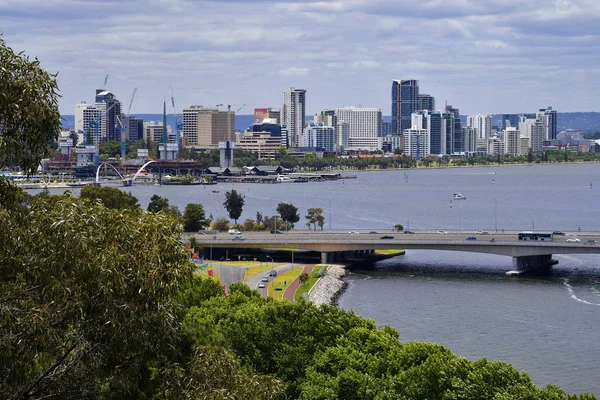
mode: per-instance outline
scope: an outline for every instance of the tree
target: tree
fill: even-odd
[[[259,212],[257,212],[256,215],[256,224],[260,224],[259,225],[263,223],[263,215]]]
[[[121,144],[119,141],[115,140],[110,140],[112,141],[107,141],[100,144],[99,151],[100,155],[105,155],[109,158],[114,158],[118,157],[121,153]]]
[[[69,136],[69,137],[72,141],[73,145],[73,147],[76,147],[77,146],[79,137],[77,133],[73,131],[72,131]]]
[[[139,208],[138,199],[130,193],[126,193],[118,189],[110,187],[86,186],[81,189],[80,197],[86,199],[98,199],[103,203],[105,207],[113,209],[128,209]]]
[[[147,208],[147,211],[155,213],[167,210],[169,207],[169,200],[166,198],[164,198],[155,194],[151,198],[149,204]]]
[[[323,209],[321,208],[309,208],[307,214],[305,218],[307,221],[307,226],[313,225],[314,230],[316,230],[316,225],[319,224],[319,225],[322,231],[322,229],[324,224]]]
[[[276,210],[280,215],[282,220],[290,224],[293,229],[294,223],[299,221],[300,217],[298,214],[298,209],[293,204],[289,203],[278,203]]]
[[[404,228],[402,224],[398,224],[394,225],[394,231],[400,232],[404,230]]]
[[[204,229],[207,224],[205,217],[205,212],[203,206],[200,204],[196,204],[190,203],[186,205],[183,216],[183,228],[185,232],[196,232],[202,229]]]
[[[48,156],[50,150],[47,144],[58,139],[61,122],[61,118],[58,108],[58,101],[59,97],[56,74],[50,74],[42,67],[37,59],[30,61],[28,57],[21,52],[17,54],[7,46],[2,36],[0,37],[0,169],[9,164],[15,163],[20,165],[26,173],[35,173],[42,159]]]
[[[140,397],[140,391],[150,383],[151,375],[148,369],[155,359],[164,358],[177,340],[181,309],[176,299],[180,284],[192,275],[187,255],[180,243],[179,221],[168,214],[151,214],[137,209],[115,210],[104,207],[101,203],[65,195],[51,201],[43,197],[32,199],[29,210],[23,213],[0,207],[0,241],[3,247],[0,257],[0,378],[3,393],[18,399],[47,397],[68,398],[74,393],[93,393],[101,397]]]
[[[222,231],[227,231],[229,228],[229,222],[230,221],[225,218],[221,217],[222,218],[219,218],[213,222],[212,227],[213,230]]]
[[[309,279],[309,275],[307,273],[303,272],[299,277],[299,280],[301,284],[305,284],[308,280]]]
[[[232,189],[232,190],[225,193],[225,201],[223,204],[227,211],[229,215],[229,217],[235,221],[235,224],[237,224],[237,221],[241,215],[245,201],[242,195],[238,194],[236,190]]]

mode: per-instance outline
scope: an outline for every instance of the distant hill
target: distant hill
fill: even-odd
[[[574,112],[570,113],[558,113],[558,131],[570,129],[580,130],[584,132],[600,132],[600,112]],[[243,131],[253,123],[253,115],[236,115],[235,121],[236,129]],[[137,114],[136,117],[144,119],[144,121],[162,121],[162,114]],[[74,129],[74,115],[63,115],[63,122],[62,127],[65,129]],[[167,114],[167,124],[171,126],[175,125],[175,114]],[[500,115],[492,115],[492,121],[499,121]],[[391,121],[391,116],[383,116],[383,121]],[[466,116],[460,115],[464,125],[466,120]],[[312,120],[312,115],[308,115],[306,120]]]

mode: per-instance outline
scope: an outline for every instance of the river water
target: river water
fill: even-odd
[[[506,277],[505,272],[512,268],[510,257],[454,252],[413,250],[405,255],[355,269],[348,276],[348,289],[339,299],[339,306],[376,321],[378,325],[391,325],[399,331],[403,341],[425,341],[441,343],[459,355],[475,360],[482,357],[511,363],[518,369],[527,371],[538,385],[557,384],[568,392],[600,392],[600,255],[556,255],[559,261],[550,277]],[[324,208],[325,229],[389,231],[397,222],[409,229],[480,230],[539,230],[575,232],[580,228],[585,231],[600,231],[600,214],[597,210],[600,187],[600,164],[574,164],[569,165],[524,166],[365,172],[357,173],[357,179],[331,182],[268,185],[264,184],[220,184],[210,187],[188,186],[151,186],[139,185],[126,189],[139,198],[142,206],[146,207],[153,193],[165,197],[182,210],[189,202],[202,203],[208,216],[227,216],[222,205],[225,192],[233,187],[243,195],[246,201],[241,219],[254,218],[257,211],[266,216],[274,215],[278,202],[291,202],[299,208],[302,217],[310,206]],[[454,192],[461,192],[468,199],[451,202]],[[296,227],[305,228],[302,218]]]

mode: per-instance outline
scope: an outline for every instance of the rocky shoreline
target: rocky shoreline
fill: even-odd
[[[320,279],[310,291],[308,297],[308,301],[309,301],[316,305],[329,304],[335,304],[338,297],[344,290],[348,284],[343,280],[347,272],[343,265],[331,265],[327,270],[326,275]]]

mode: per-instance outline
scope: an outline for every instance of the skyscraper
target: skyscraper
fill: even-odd
[[[102,110],[101,133],[102,139],[110,141],[114,140],[121,141],[121,128],[116,117],[121,115],[121,105],[112,92],[101,89],[96,89],[96,95],[95,99],[96,103],[96,107]]]
[[[485,139],[491,136],[492,126],[492,120],[490,115],[476,114],[478,115],[469,115],[467,118],[467,126],[475,129],[477,133],[477,139]]]
[[[208,108],[200,106],[193,106],[183,110],[183,136],[185,145],[212,146],[218,145],[219,142],[228,140],[233,132],[228,132],[228,126],[231,131],[235,125],[235,112],[221,111],[215,108]]]
[[[338,124],[342,122],[347,123],[349,127],[348,150],[361,150],[374,151],[379,149],[379,138],[381,131],[382,113],[380,109],[374,108],[367,108],[345,107],[336,109],[336,113],[338,120]]]
[[[450,154],[457,152],[464,152],[464,141],[462,129],[462,124],[460,119],[459,108],[454,108],[450,105],[446,105],[446,112],[451,112],[454,116],[454,131],[453,146],[453,150]]]
[[[288,131],[288,142],[290,147],[299,147],[302,143],[302,135],[305,124],[306,104],[306,90],[302,89],[297,89],[292,87],[284,92],[283,117],[282,124],[286,124]]]
[[[558,133],[557,128],[557,111],[553,110],[551,106],[546,109],[540,109],[537,115],[537,119],[543,123],[544,129],[544,140],[550,140],[555,139]]]
[[[432,96],[428,94],[419,94],[418,99],[419,97],[419,110],[423,110],[434,111],[435,109],[435,98]]]
[[[391,93],[392,95],[392,133],[396,133],[400,134],[406,129],[411,129],[411,114],[420,109],[419,90],[419,85],[417,80],[393,80]]]

